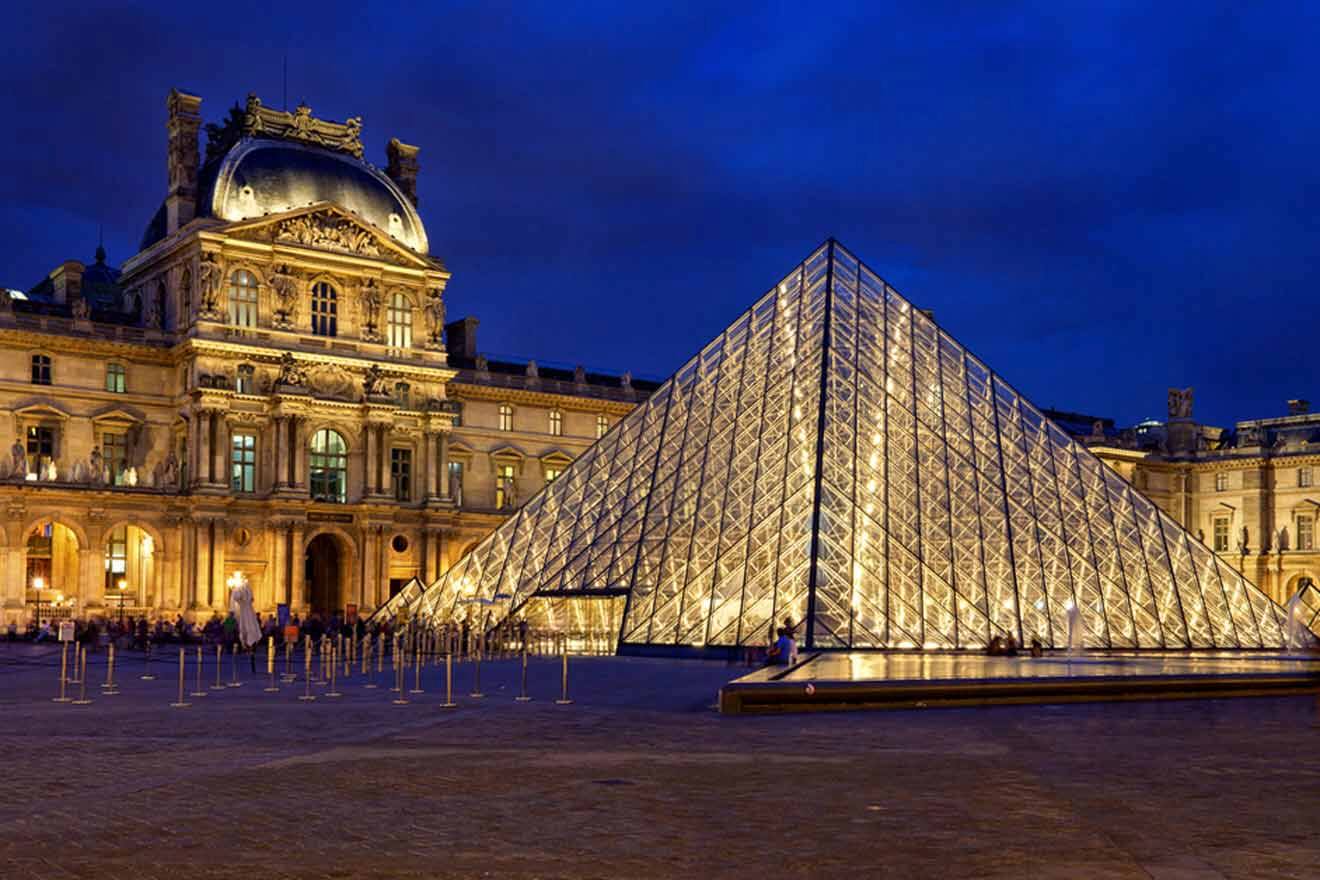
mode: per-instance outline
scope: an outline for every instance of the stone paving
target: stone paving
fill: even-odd
[[[574,657],[571,706],[557,706],[558,663],[532,662],[532,703],[514,703],[518,674],[513,661],[483,664],[484,701],[461,697],[459,710],[440,710],[442,671],[427,668],[424,694],[395,707],[388,689],[366,690],[356,676],[343,684],[344,699],[300,703],[301,683],[266,695],[262,678],[171,710],[175,684],[170,663],[155,683],[139,681],[140,658],[121,671],[122,693],[82,706],[55,704],[57,654],[23,645],[0,645],[0,860],[6,877],[193,878],[231,877],[504,878],[835,877],[1256,878],[1320,876],[1320,704],[1313,698],[987,708],[745,718],[720,717],[712,710],[719,685],[746,670],[710,662]],[[472,669],[457,668],[456,693],[472,689]],[[88,678],[98,686],[105,673],[97,657]]]

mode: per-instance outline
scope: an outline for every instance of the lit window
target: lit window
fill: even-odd
[[[1314,526],[1315,520],[1313,515],[1298,515],[1297,520],[1297,550],[1314,550]]]
[[[545,480],[547,484],[554,482],[562,473],[562,469],[557,467],[548,467],[544,468]]]
[[[26,450],[29,471],[37,471],[46,467],[55,455],[55,429],[47,426],[32,426],[27,429],[26,442]]]
[[[411,500],[411,472],[412,450],[407,448],[392,448],[390,454],[390,468],[392,481],[394,489],[394,497],[396,501],[406,502]]]
[[[1213,548],[1215,552],[1220,553],[1228,552],[1229,548],[1229,532],[1230,520],[1226,517],[1218,517],[1213,520]]]
[[[411,347],[412,341],[412,304],[406,295],[400,292],[396,292],[391,296],[387,317],[387,343],[391,348],[404,349]]]
[[[321,429],[313,436],[310,449],[309,464],[310,491],[314,500],[342,503],[346,501],[347,467],[347,447],[342,436],[331,429]]]
[[[52,381],[52,362],[49,356],[41,354],[31,356],[31,380],[32,384],[50,385]]]
[[[318,282],[312,287],[311,306],[311,327],[313,335],[332,337],[337,336],[337,294],[334,288],[326,282]]]
[[[397,408],[406,409],[410,407],[410,387],[408,383],[404,382],[397,382],[394,386],[394,401]]]
[[[501,510],[512,506],[516,495],[514,481],[514,465],[503,464],[496,467],[496,508]]]
[[[238,366],[236,373],[236,392],[242,394],[255,394],[255,370],[253,366],[249,364],[243,364]]]
[[[104,560],[106,596],[114,596],[119,594],[118,586],[119,580],[126,580],[127,570],[127,526],[120,526],[111,531],[105,546]]]
[[[512,431],[513,409],[511,405],[505,404],[499,405],[499,430],[504,431]]]
[[[234,492],[251,493],[255,491],[256,453],[256,437],[249,434],[233,434],[231,440],[231,488]]]
[[[610,426],[608,418],[603,414],[599,414],[596,419],[596,434],[597,438],[603,437],[607,432]]]
[[[124,433],[106,432],[102,437],[101,451],[104,465],[108,473],[108,481],[115,486],[124,484],[126,470],[128,466],[128,437]]]
[[[1228,491],[1228,473],[1215,473],[1215,491],[1219,492]]]
[[[455,503],[461,505],[462,501],[463,477],[464,470],[462,461],[450,461],[448,465],[449,473],[449,486],[451,494]]]
[[[107,364],[106,375],[106,390],[110,392],[119,393],[124,393],[126,389],[126,372],[123,365],[115,363]]]
[[[1313,486],[1313,472],[1311,467],[1302,467],[1298,469],[1298,486],[1304,488]]]
[[[562,412],[556,409],[549,412],[549,433],[554,436],[562,436],[563,432],[563,416]]]
[[[231,275],[228,300],[228,321],[231,326],[242,328],[256,327],[257,321],[258,285],[255,275],[245,270],[237,270]]]

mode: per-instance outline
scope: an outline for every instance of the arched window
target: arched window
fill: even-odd
[[[332,337],[337,336],[337,294],[335,290],[329,283],[322,281],[315,284],[312,289],[311,302],[311,318],[313,335]]]
[[[563,413],[559,410],[555,409],[550,411],[549,416],[549,433],[554,436],[562,436],[563,432]]]
[[[412,341],[412,304],[406,295],[401,292],[395,292],[390,299],[387,317],[387,343],[390,348],[405,349],[411,347]]]
[[[330,429],[321,429],[315,433],[311,441],[309,463],[311,494],[314,500],[342,503],[346,502],[347,466],[347,449],[343,436]]]
[[[228,321],[231,326],[242,328],[256,327],[257,321],[258,284],[254,275],[246,270],[237,270],[231,275],[228,299]]]

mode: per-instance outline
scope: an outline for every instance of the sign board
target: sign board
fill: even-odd
[[[320,512],[312,511],[307,513],[306,518],[308,522],[339,523],[343,523],[350,524],[354,522],[354,517],[352,514],[344,513]]]
[[[75,624],[70,621],[64,621],[59,624],[59,629],[58,633],[60,642],[73,642],[75,639]]]

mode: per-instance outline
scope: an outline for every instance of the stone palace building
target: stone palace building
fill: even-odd
[[[445,322],[445,290],[451,274],[431,250],[417,207],[418,148],[390,139],[383,172],[365,160],[359,118],[338,124],[315,118],[304,105],[289,113],[267,108],[253,95],[221,124],[208,125],[202,154],[200,97],[173,90],[167,100],[167,192],[136,254],[115,270],[99,248],[93,265],[66,261],[28,292],[0,289],[0,435],[14,439],[0,454],[0,497],[6,513],[0,548],[3,620],[105,613],[204,613],[226,607],[228,580],[238,571],[249,579],[260,610],[370,611],[411,578],[434,579],[518,505],[556,475],[655,386],[629,377],[487,359],[476,346],[477,318]]]

